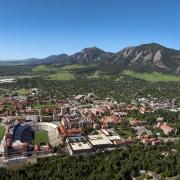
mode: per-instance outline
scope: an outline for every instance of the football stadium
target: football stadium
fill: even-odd
[[[6,157],[21,156],[25,156],[34,154],[53,152],[53,148],[62,142],[61,141],[61,140],[58,129],[58,126],[52,123],[44,122],[25,122],[23,123],[17,122],[13,123],[11,123],[5,135],[5,140],[4,153]]]
[[[50,144],[54,147],[59,144],[61,143],[60,137],[58,129],[58,126],[52,123],[44,122],[37,122],[39,123],[35,123],[33,126],[33,130],[34,128],[35,133],[38,132],[42,132],[42,135],[43,133],[45,137],[46,135],[45,136],[44,132],[47,132],[48,136],[48,140]]]

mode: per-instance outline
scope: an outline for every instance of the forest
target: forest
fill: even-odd
[[[172,144],[163,144],[156,146],[147,146],[140,144],[132,145],[126,148],[116,150],[107,152],[94,156],[92,155],[75,157],[57,156],[47,158],[43,158],[39,159],[37,164],[24,166],[19,169],[12,169],[14,168],[6,169],[0,168],[0,175],[1,179],[6,180],[22,180],[27,179],[31,180],[62,179],[67,179],[72,180],[79,179],[107,180],[112,179],[131,179],[131,177],[136,177],[140,175],[140,170],[151,171],[161,175],[162,179],[165,177],[173,176],[177,176],[180,172],[180,143],[178,142]]]

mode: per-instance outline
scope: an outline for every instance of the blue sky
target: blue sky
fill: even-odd
[[[0,60],[13,59],[22,59],[34,57],[40,58],[55,54],[67,53],[70,54],[76,52],[85,47],[96,46],[105,50],[115,52],[127,46],[138,45],[143,43],[156,42],[172,48],[180,49],[180,0],[0,0]]]

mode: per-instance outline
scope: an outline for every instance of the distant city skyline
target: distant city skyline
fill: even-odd
[[[180,23],[179,25],[180,13],[179,9],[180,5],[180,0],[85,0],[26,0],[0,0],[0,60],[15,60],[31,58],[43,58],[49,56],[63,53],[72,54],[86,47],[93,47],[95,46],[106,51],[116,52],[126,47],[139,45],[141,44],[155,42],[170,48],[179,49],[180,51]]]

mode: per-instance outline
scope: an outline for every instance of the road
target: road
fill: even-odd
[[[172,142],[176,141],[180,141],[180,137],[175,137],[167,138],[159,137],[159,139],[165,142],[171,141]]]

